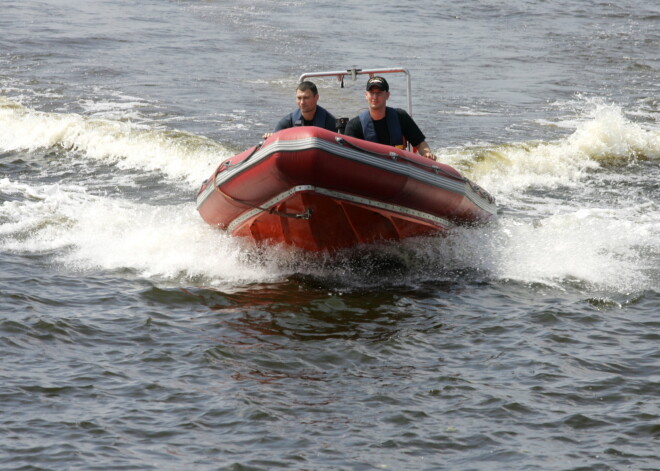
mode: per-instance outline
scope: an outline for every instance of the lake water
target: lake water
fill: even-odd
[[[365,2],[242,0],[89,0],[2,0],[0,22],[0,467],[4,470],[660,470],[660,6],[655,1],[627,0],[615,3],[577,0]],[[459,229],[442,238],[426,238],[362,248],[332,256],[311,256],[281,247],[257,248],[205,225],[194,208],[197,189],[221,160],[257,143],[294,106],[296,79],[304,72],[405,66],[412,75],[413,114],[435,153],[496,196],[500,218],[487,227]],[[340,86],[336,78],[317,80],[323,105],[337,116],[353,117],[365,106],[363,77]],[[391,77],[391,105],[405,107],[405,80]]]

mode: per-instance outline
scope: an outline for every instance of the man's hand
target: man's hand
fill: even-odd
[[[433,153],[426,141],[424,141],[418,145],[417,148],[419,154],[424,157],[435,161],[437,160],[435,155]]]

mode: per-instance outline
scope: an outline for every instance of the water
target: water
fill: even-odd
[[[8,470],[373,470],[660,470],[660,356],[657,351],[660,304],[660,165],[660,8],[652,2],[510,1],[397,2],[255,1],[3,1],[0,25],[0,468]],[[195,191],[220,161],[256,143],[294,104],[294,87],[301,72],[404,65],[412,74],[414,116],[435,153],[497,196],[500,219],[488,227],[459,229],[445,238],[427,238],[355,250],[334,256],[312,256],[281,248],[258,249],[204,225],[195,209]],[[318,80],[322,104],[338,116],[352,117],[364,106],[363,83]],[[405,106],[404,81],[393,77],[391,105]]]

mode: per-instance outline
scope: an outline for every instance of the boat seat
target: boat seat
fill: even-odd
[[[343,134],[344,134],[345,129],[349,120],[349,118],[345,117],[339,117],[341,118],[336,118],[336,126],[338,130],[338,133]]]

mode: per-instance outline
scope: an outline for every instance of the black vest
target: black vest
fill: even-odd
[[[386,119],[390,140],[389,145],[395,146],[401,148],[405,147],[404,137],[402,133],[398,114],[394,108],[386,107]],[[359,114],[359,118],[362,126],[363,134],[365,140],[378,143],[378,137],[376,133],[373,121],[368,110],[365,110]]]
[[[325,128],[325,124],[327,119],[327,112],[323,107],[317,106],[315,115],[312,122],[312,126],[320,127],[321,128]],[[300,109],[297,109],[291,113],[292,126],[304,126],[304,120],[301,113]]]

